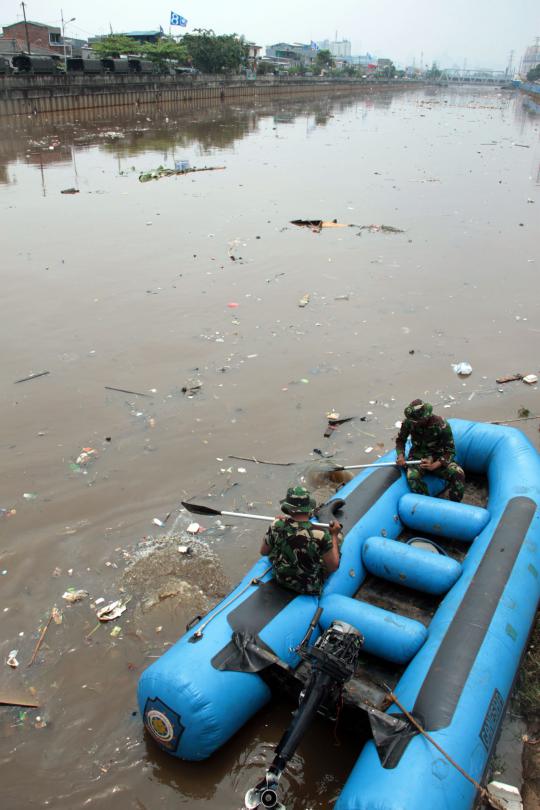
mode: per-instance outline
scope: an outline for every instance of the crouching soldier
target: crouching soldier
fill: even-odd
[[[411,491],[419,494],[428,495],[428,487],[423,479],[425,474],[429,473],[445,480],[447,484],[445,489],[451,501],[461,501],[464,493],[465,474],[463,470],[455,461],[455,445],[451,428],[445,419],[434,414],[431,404],[415,398],[405,409],[405,417],[396,440],[397,464],[406,469],[407,478]],[[408,456],[408,460],[422,460],[419,465],[406,467],[405,452],[406,441],[411,437],[411,448]]]

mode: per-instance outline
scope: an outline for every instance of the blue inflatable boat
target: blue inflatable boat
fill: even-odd
[[[348,483],[318,513],[317,519],[327,523],[334,515],[344,527],[340,568],[327,579],[321,597],[297,595],[276,585],[268,559],[261,557],[235,589],[142,674],[138,688],[139,707],[149,734],[166,752],[186,760],[203,760],[223,745],[274,695],[280,678],[307,683],[319,666],[331,680],[332,670],[320,663],[336,638],[354,638],[348,674],[343,676],[346,703],[367,712],[371,731],[335,805],[336,810],[465,810],[474,805],[477,789],[407,719],[394,702],[385,701],[379,673],[388,671],[392,689],[400,704],[475,782],[483,782],[540,597],[540,457],[526,437],[514,428],[451,419],[458,460],[467,473],[487,476],[488,498],[486,509],[435,498],[442,485],[438,478],[429,480],[430,497],[410,494],[404,474],[396,467],[365,470]],[[248,807],[280,807],[275,797],[259,794]],[[394,461],[394,453],[380,461]]]

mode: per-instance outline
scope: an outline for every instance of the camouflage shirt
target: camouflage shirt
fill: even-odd
[[[276,519],[268,529],[265,540],[270,549],[269,558],[273,564],[275,579],[280,585],[300,593],[319,594],[325,579],[326,571],[322,557],[333,548],[333,544],[329,531],[322,529],[315,529],[310,521],[297,522],[285,517],[285,519]]]
[[[431,457],[433,461],[441,461],[445,467],[455,459],[455,446],[451,427],[442,417],[431,415],[420,423],[414,420],[406,418],[403,422],[396,440],[396,450],[398,454],[404,454],[407,440],[410,435],[412,445],[409,457],[416,459]]]

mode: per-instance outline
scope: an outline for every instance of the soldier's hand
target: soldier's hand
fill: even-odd
[[[341,526],[339,522],[335,520],[332,520],[329,525],[329,531],[331,535],[336,536],[338,535],[341,529]]]
[[[428,472],[433,472],[437,470],[441,467],[441,461],[434,461],[431,459],[423,459],[420,465],[421,469],[422,469]]]
[[[406,462],[404,454],[399,454],[397,457],[396,461],[396,465],[400,467],[405,468],[406,466]]]

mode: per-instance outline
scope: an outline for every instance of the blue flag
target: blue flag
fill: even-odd
[[[319,47],[315,41],[311,41],[311,49],[314,50],[319,50]]]
[[[175,12],[171,11],[170,18],[170,26],[179,26],[183,27],[187,26],[187,19]]]

